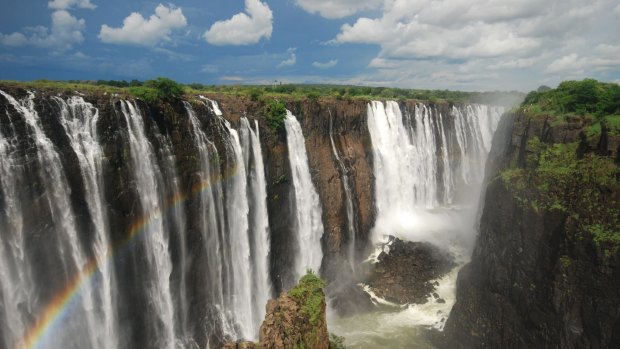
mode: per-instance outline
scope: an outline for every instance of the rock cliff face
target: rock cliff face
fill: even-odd
[[[586,136],[587,120],[577,117],[568,118],[566,123],[554,124],[545,118],[532,118],[522,114],[506,115],[494,140],[492,153],[487,166],[487,175],[490,180],[486,193],[478,240],[470,263],[460,271],[457,284],[457,301],[447,322],[443,338],[437,342],[448,348],[620,348],[620,256],[616,245],[607,241],[605,237],[589,231],[580,223],[589,219],[588,214],[597,214],[609,208],[617,213],[618,191],[592,181],[585,175],[576,180],[576,186],[566,186],[560,181],[541,187],[539,183],[525,183],[518,188],[506,180],[509,168],[516,169],[527,176],[537,171],[530,163],[540,144],[549,149],[563,149],[563,145],[577,144],[576,151],[578,159],[598,154],[608,157],[600,161],[601,169],[617,161],[619,137],[608,134],[604,126],[600,136]],[[566,193],[561,193],[556,206],[545,205],[538,193],[547,193],[554,188],[570,188]],[[573,191],[580,193],[597,193],[586,204],[582,198],[571,198]],[[556,152],[557,156],[544,160],[552,162],[566,153]],[[611,214],[603,221],[618,222]],[[562,206],[576,202],[578,207]],[[584,207],[593,205],[594,211]]]

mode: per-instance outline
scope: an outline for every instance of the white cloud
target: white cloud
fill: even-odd
[[[57,52],[62,52],[71,49],[74,44],[78,44],[84,42],[83,32],[85,28],[85,21],[82,19],[78,19],[65,10],[57,10],[52,13],[52,22],[51,29],[44,26],[28,27],[24,29],[24,33],[17,32],[6,35],[0,33],[0,43],[7,46],[32,46],[51,49]]]
[[[114,44],[123,44],[149,46],[154,46],[162,42],[172,40],[170,36],[173,30],[183,28],[187,26],[187,21],[181,9],[171,5],[168,7],[159,3],[155,10],[155,14],[151,15],[148,19],[144,18],[140,13],[134,12],[124,19],[122,28],[113,28],[106,25],[102,25],[99,36],[102,42]]]
[[[48,7],[55,10],[67,10],[75,6],[75,7],[87,9],[95,9],[96,5],[92,4],[89,0],[55,0],[48,2]]]
[[[612,45],[602,44],[597,46],[593,52],[586,56],[581,56],[575,52],[555,60],[546,68],[546,72],[551,73],[578,72],[583,72],[587,69],[591,71],[603,71],[620,68],[620,61],[618,57],[620,54],[620,45],[616,46]]]
[[[327,62],[321,63],[323,62],[318,62],[316,61],[312,63],[312,67],[313,66],[320,69],[328,69],[333,67],[337,65],[338,61],[339,60],[335,59]]]
[[[620,23],[617,19],[620,9],[617,0],[599,0],[585,3],[580,0],[552,0],[542,3],[537,0],[449,0],[437,1],[415,0],[383,0],[380,15],[373,17],[360,17],[343,26],[330,44],[366,44],[380,46],[379,54],[368,64],[373,72],[364,77],[368,82],[394,81],[389,85],[416,86],[423,84],[437,86],[437,82],[442,82],[444,87],[474,86],[471,77],[478,76],[480,82],[487,81],[491,89],[509,83],[522,88],[526,80],[539,82],[542,75],[547,79],[560,79],[564,71],[595,77],[613,79],[619,74],[620,59],[610,53],[620,46],[620,36],[609,34],[620,32]],[[498,81],[489,79],[494,75]],[[346,1],[332,1],[341,4]]]
[[[245,13],[239,13],[227,20],[215,22],[203,35],[206,41],[213,45],[246,45],[258,43],[262,37],[269,39],[271,36],[273,28],[273,13],[267,4],[257,0],[245,0]]]
[[[18,32],[15,32],[11,34],[4,34],[0,33],[0,44],[7,46],[23,46],[28,44],[28,38],[24,35],[23,34]]]
[[[294,48],[290,48],[286,51],[290,54],[289,58],[286,59],[280,62],[277,66],[278,69],[284,67],[288,66],[292,66],[296,64],[296,52],[295,54],[296,49]]]
[[[331,19],[340,18],[352,15],[363,10],[376,9],[382,4],[383,0],[341,0],[337,1],[331,0],[296,0],[296,3],[306,11],[313,14],[318,13],[323,17]]]
[[[548,66],[547,71],[553,73],[565,71],[570,70],[582,69],[588,63],[582,58],[580,58],[578,54],[573,53],[568,55],[561,58],[555,60]]]

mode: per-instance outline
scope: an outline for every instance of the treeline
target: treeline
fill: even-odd
[[[428,101],[432,103],[445,102],[456,104],[465,103],[474,103],[502,105],[511,107],[519,104],[526,95],[517,91],[471,92],[461,91],[410,89],[382,87],[344,85],[312,84],[286,84],[275,82],[271,85],[207,85],[199,83],[181,84],[167,79],[170,84],[174,83],[190,93],[213,93],[234,94],[247,96],[254,100],[281,95],[314,100],[321,98],[347,99],[351,98],[362,99],[397,99],[402,100],[411,99]],[[152,87],[152,82],[159,79],[149,80],[144,82],[137,80],[69,80],[68,83],[85,84],[99,86],[107,86],[123,88]]]
[[[67,80],[68,83],[81,84],[87,84],[101,86],[109,86],[122,88],[131,87],[135,87],[144,85],[144,82],[135,79],[130,81],[122,80]]]
[[[403,100],[410,99],[434,102],[463,103],[474,103],[495,104],[507,106],[515,106],[520,104],[526,94],[516,91],[470,92],[463,91],[411,89],[365,86],[339,85],[288,84],[279,84],[275,83],[271,85],[224,85],[220,86],[196,84],[187,85],[194,90],[228,94],[232,93],[249,95],[253,100],[257,100],[266,95],[288,95],[296,97],[305,97],[311,99],[326,98],[346,99],[350,98],[367,99],[396,99]]]
[[[528,94],[523,102],[523,106],[537,112],[542,112],[562,114],[571,113],[579,115],[592,115],[599,116],[620,114],[620,85],[613,83],[608,83],[600,82],[594,79],[585,79],[581,81],[565,81],[559,84],[555,90],[545,86],[541,86],[537,91],[533,91]]]

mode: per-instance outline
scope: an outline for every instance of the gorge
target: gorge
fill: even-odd
[[[562,340],[569,347],[589,331],[585,321],[606,314],[587,341],[595,348],[618,342],[618,298],[617,253],[610,254],[601,267],[598,259],[583,264],[610,277],[598,277],[609,309],[579,317],[578,304],[595,301],[585,295],[574,303],[570,292],[585,271],[575,266],[564,288],[559,287],[555,315],[572,314],[565,330],[538,321],[520,323],[523,313],[547,301],[543,296],[518,310],[518,302],[530,297],[529,284],[551,290],[536,265],[545,252],[556,257],[545,270],[557,270],[562,255],[576,261],[593,255],[574,242],[560,245],[570,251],[557,252],[554,243],[570,223],[569,217],[523,210],[495,177],[513,161],[525,162],[527,142],[533,135],[550,144],[578,141],[585,122],[550,125],[493,105],[406,100],[370,101],[358,99],[282,99],[287,110],[280,125],[271,126],[262,100],[223,94],[187,96],[183,99],[148,103],[135,97],[96,92],[26,88],[6,83],[0,89],[0,348],[220,348],[226,341],[257,340],[268,301],[294,286],[309,268],[326,280],[329,330],[345,337],[350,348],[407,347],[497,347],[516,337],[515,348]],[[431,244],[454,258],[454,265],[431,282],[433,289],[421,302],[394,304],[376,295],[364,280],[366,270],[390,252],[394,239]],[[606,131],[595,141],[581,140],[583,154],[604,150],[609,157],[618,157],[618,137]],[[534,250],[552,224],[547,250],[527,257],[525,267],[511,254]],[[495,319],[498,308],[514,311],[500,322],[508,332],[502,335],[487,319]],[[544,339],[523,335],[533,323],[540,324]],[[508,290],[516,279],[520,285],[515,295]],[[429,327],[439,331],[431,339],[425,337]],[[540,232],[529,241],[526,235],[530,229]],[[520,228],[512,237],[500,234]],[[518,264],[514,274],[503,272]],[[548,320],[550,310],[539,316]]]

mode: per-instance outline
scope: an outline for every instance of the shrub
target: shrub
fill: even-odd
[[[346,347],[344,343],[345,339],[344,337],[336,335],[330,332],[329,337],[329,349],[346,349]]]
[[[297,285],[288,292],[288,295],[294,299],[300,306],[300,312],[308,317],[311,325],[316,325],[321,314],[325,301],[325,297],[323,291],[325,284],[323,280],[315,274],[312,270],[308,270],[306,274],[302,277]]]
[[[130,92],[137,97],[142,99],[149,103],[153,103],[159,100],[166,101],[171,101],[182,96],[184,93],[184,89],[182,85],[170,79],[162,77],[159,77],[155,79],[146,81],[142,86],[129,88]]]
[[[286,116],[286,108],[283,102],[276,100],[272,100],[266,103],[264,112],[268,124],[272,130],[277,131],[281,128],[284,123],[284,120]]]

